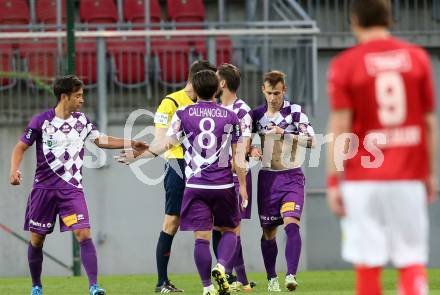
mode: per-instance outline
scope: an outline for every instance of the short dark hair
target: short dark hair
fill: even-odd
[[[232,92],[236,92],[238,89],[240,85],[240,79],[241,81],[240,73],[239,69],[235,66],[231,64],[225,63],[221,65],[220,65],[218,69],[218,73],[221,79],[225,80],[226,82],[226,87]]]
[[[194,62],[193,62],[190,68],[188,76],[188,81],[192,83],[195,74],[203,70],[209,70],[215,72],[217,71],[217,68],[208,61],[204,60],[198,60]]]
[[[200,99],[205,100],[211,100],[218,90],[219,86],[219,81],[217,75],[211,70],[202,70],[195,74],[193,78],[193,82],[192,83],[194,91]]]
[[[265,74],[263,79],[263,83],[267,82],[273,87],[274,87],[281,82],[285,87],[285,79],[286,75],[283,72],[279,71],[270,71]]]
[[[392,24],[391,9],[391,5],[390,0],[352,0],[351,5],[351,16],[356,18],[360,27],[367,28],[376,26],[380,26],[389,28]]]
[[[83,83],[79,78],[74,75],[65,75],[65,76],[57,78],[54,83],[53,86],[53,92],[56,97],[59,102],[61,98],[62,93],[63,94],[69,95],[80,90],[84,85]]]

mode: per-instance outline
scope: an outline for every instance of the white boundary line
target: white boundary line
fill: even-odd
[[[279,28],[277,29],[221,29],[199,30],[135,30],[113,31],[75,31],[75,37],[84,38],[101,37],[105,38],[122,37],[153,37],[196,36],[232,36],[255,35],[266,35],[271,36],[290,35],[315,35],[321,32],[318,28]],[[21,39],[44,38],[64,38],[66,35],[66,31],[59,31],[57,32],[16,32],[0,33],[0,39]]]

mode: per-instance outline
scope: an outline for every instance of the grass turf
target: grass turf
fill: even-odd
[[[354,294],[354,273],[350,271],[316,271],[311,272],[302,272],[297,276],[300,284],[295,294],[320,295],[343,295]],[[100,277],[100,282],[103,287],[107,289],[107,293],[117,295],[142,294],[154,294],[155,276],[151,275],[141,276],[138,275],[134,276],[104,276]],[[80,294],[84,295],[88,294],[86,277],[43,277],[44,291],[44,295],[51,295],[60,294],[73,295]],[[29,294],[30,288],[30,278],[0,278],[0,295]],[[201,284],[197,275],[192,275],[170,275],[171,279],[179,287],[184,289],[186,294],[202,295]],[[385,291],[384,295],[396,294],[395,289],[397,274],[394,270],[387,270],[383,272],[382,280]],[[267,285],[265,275],[261,273],[250,273],[249,278],[257,282],[257,286],[251,294],[269,294],[266,290]],[[440,269],[429,270],[430,284],[430,295],[440,295]],[[280,276],[280,284],[284,283],[284,279]]]

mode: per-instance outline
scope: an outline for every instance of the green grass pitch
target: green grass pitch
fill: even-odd
[[[294,294],[321,295],[343,295],[354,294],[354,273],[350,271],[313,271],[309,272],[301,272],[298,276],[300,286]],[[153,290],[156,276],[150,275],[143,276],[137,275],[135,276],[104,276],[99,278],[102,286],[107,289],[107,294],[111,295],[148,294],[155,294]],[[74,295],[79,294],[84,295],[88,294],[86,277],[43,277],[44,291],[44,295],[53,295],[58,294]],[[29,294],[30,288],[30,278],[0,278],[0,295]],[[185,289],[185,294],[189,294],[202,295],[201,284],[197,275],[192,275],[170,275],[171,279],[180,287]],[[396,294],[395,288],[397,273],[392,270],[386,270],[382,277],[383,285],[386,291],[384,295]],[[265,275],[261,273],[250,273],[249,278],[257,282],[257,286],[251,294],[267,294]],[[430,282],[430,295],[440,295],[440,269],[436,269],[429,272]],[[288,292],[277,293],[280,294],[287,294]],[[281,283],[284,282],[281,276]]]

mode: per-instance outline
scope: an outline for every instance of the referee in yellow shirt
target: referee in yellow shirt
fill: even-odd
[[[184,291],[174,286],[169,280],[167,271],[171,250],[172,242],[180,224],[180,213],[185,183],[183,151],[182,146],[176,146],[164,153],[166,159],[164,184],[166,199],[163,227],[157,244],[156,253],[158,280],[155,291],[157,293],[163,293],[182,292]],[[216,73],[216,67],[205,61],[195,61],[190,67],[187,84],[183,89],[168,95],[162,100],[156,112],[154,120],[156,129],[155,134],[155,140],[159,140],[164,137],[174,114],[178,108],[192,104],[196,101],[196,96],[193,90],[192,83],[192,77],[201,70],[211,70]]]

